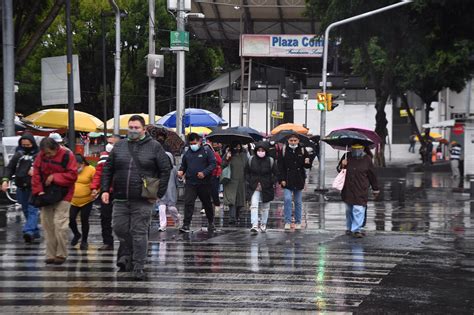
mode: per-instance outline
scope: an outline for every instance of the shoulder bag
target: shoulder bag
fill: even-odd
[[[160,179],[155,177],[147,176],[143,174],[143,170],[140,162],[138,158],[133,150],[130,145],[130,143],[128,143],[128,148],[131,155],[138,169],[140,177],[143,183],[142,186],[142,190],[141,195],[143,198],[150,199],[156,199],[158,198],[157,194],[159,189]]]

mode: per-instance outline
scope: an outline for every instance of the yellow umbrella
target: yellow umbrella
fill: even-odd
[[[68,128],[68,109],[45,109],[32,114],[26,117],[25,120],[30,122],[35,125],[43,127],[52,128]],[[78,111],[74,111],[74,126],[76,131],[93,132],[97,130],[97,128],[103,123],[99,119],[94,116],[84,112]]]
[[[185,134],[187,135],[192,132],[195,133],[202,135],[207,135],[211,133],[212,131],[212,130],[206,127],[189,127],[185,128]]]
[[[144,113],[137,113],[133,114],[126,114],[120,115],[120,118],[119,129],[123,131],[128,129],[128,121],[132,115],[138,115],[144,118],[145,119],[145,123],[148,124],[149,122],[149,115]],[[114,128],[114,118],[107,120],[107,130],[113,130]],[[162,117],[157,115],[156,115],[155,117],[155,121],[157,121]],[[102,130],[104,128],[103,123],[97,128]]]
[[[302,134],[307,134],[309,131],[310,130],[302,125],[291,123],[285,123],[287,124],[283,124],[279,125],[271,131],[271,134],[274,135],[284,130],[291,130],[297,133]]]
[[[441,139],[443,137],[440,133],[434,132],[430,132],[429,135],[431,138],[436,139]],[[422,137],[426,136],[425,135],[425,133],[421,133]],[[416,136],[416,141],[419,141],[418,136]]]

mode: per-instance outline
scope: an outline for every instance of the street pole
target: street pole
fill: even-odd
[[[228,92],[228,99],[229,113],[228,111],[229,119],[228,126],[231,127],[231,120],[232,116],[231,111],[233,95],[232,82],[231,75],[231,71],[229,71],[228,79],[229,83]]]
[[[269,106],[268,101],[268,81],[265,82],[266,86],[266,134],[268,137],[268,125],[269,115],[268,104]],[[266,71],[266,68],[265,69]]]
[[[121,66],[121,56],[120,58],[121,50],[120,39],[121,35],[120,30],[121,20],[120,22],[121,16],[120,9],[114,0],[109,0],[109,1],[115,12],[115,26],[116,30],[115,51],[114,63],[115,65],[115,73],[114,96],[114,134],[120,134],[120,102]]]
[[[155,0],[149,0],[149,54],[155,54],[155,22],[156,24],[155,17]],[[149,75],[148,94],[148,103],[149,124],[154,126],[155,122],[155,114],[156,110],[155,105],[156,107],[155,100],[155,78]]]
[[[3,115],[4,131],[3,136],[15,136],[15,127],[14,123],[15,115],[15,98],[14,75],[15,67],[14,44],[14,35],[13,12],[12,0],[3,0],[2,14],[3,46],[3,87],[4,89],[3,94],[4,106]]]
[[[72,34],[70,14],[71,12],[70,4],[70,0],[66,0],[66,22],[67,44],[67,75],[68,97],[68,141],[69,149],[73,152],[75,152],[75,135],[74,112],[74,81],[73,72],[72,49]]]
[[[403,1],[384,7],[355,16],[342,20],[333,23],[328,26],[325,31],[324,40],[323,60],[322,77],[322,92],[326,94],[327,86],[327,67],[328,55],[329,33],[331,29],[337,26],[341,25],[361,19],[392,9],[408,4],[412,2],[412,0],[403,0]],[[325,190],[325,143],[321,141],[320,144],[320,154],[319,175],[318,190]],[[320,135],[321,139],[325,136],[326,132],[326,110],[321,111],[320,128]]]
[[[304,101],[305,103],[305,127],[307,127],[308,126],[307,121],[308,110],[307,106],[308,102],[308,98],[306,97]]]
[[[185,51],[180,49],[177,53],[177,69],[176,76],[177,74],[176,89],[176,131],[180,137],[180,138],[184,139],[183,117],[185,105]],[[181,32],[185,32],[185,9],[184,0],[178,0],[177,21],[177,31]]]
[[[102,60],[103,82],[103,121],[104,143],[104,151],[107,144],[107,96],[106,73],[106,37],[105,20],[105,16],[103,12],[101,14],[102,37]]]

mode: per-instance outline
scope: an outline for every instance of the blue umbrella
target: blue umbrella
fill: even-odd
[[[226,125],[228,123],[220,117],[213,113],[209,111],[195,108],[185,109],[183,120],[184,127],[190,127],[188,126],[199,127],[209,127],[222,125]],[[176,112],[174,111],[167,114],[160,119],[156,124],[164,126],[168,128],[176,128]]]

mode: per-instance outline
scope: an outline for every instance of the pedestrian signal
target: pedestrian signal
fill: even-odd
[[[317,93],[317,109],[321,111],[327,110],[326,109],[326,94],[324,93]]]

